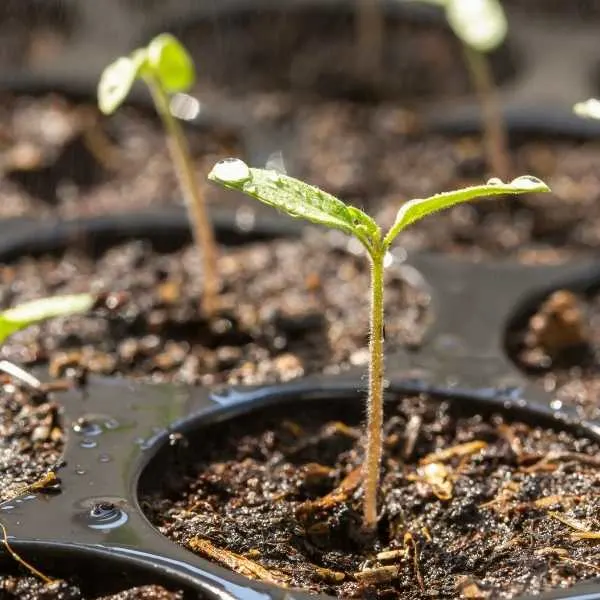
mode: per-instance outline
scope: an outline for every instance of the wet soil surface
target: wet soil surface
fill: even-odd
[[[5,93],[0,96],[0,186],[3,201],[0,210],[1,217],[24,215],[68,217],[112,213],[138,209],[157,204],[181,204],[181,197],[169,159],[163,132],[157,120],[148,113],[130,108],[122,109],[111,118],[101,117],[94,106],[72,103],[60,96],[49,95],[40,97],[14,96]],[[225,128],[216,125],[190,133],[188,140],[198,173],[199,186],[206,188],[205,175],[218,159],[232,155],[244,155],[237,136]],[[215,198],[209,194],[209,202]]]
[[[202,432],[202,444],[194,443],[188,467],[164,469],[173,476],[159,483],[147,481],[142,490],[144,508],[154,524],[169,538],[209,559],[246,575],[281,585],[352,598],[508,598],[571,584],[598,575],[595,525],[600,515],[597,442],[544,428],[536,417],[537,426],[505,420],[502,416],[458,413],[459,406],[422,397],[404,397],[388,405],[377,539],[369,542],[361,531],[360,461],[363,454],[360,436],[361,406],[341,401],[271,408],[239,419],[212,425]]]
[[[89,594],[82,591],[78,585],[62,580],[57,580],[51,583],[45,583],[32,577],[0,576],[0,596],[5,600],[17,599],[22,600],[182,600],[184,595],[180,592],[171,592],[162,587],[151,585],[136,587],[113,594],[107,595]]]
[[[76,15],[73,6],[54,0],[6,0],[0,4],[0,38],[2,42],[0,49],[0,66],[4,70],[12,70],[22,68],[39,68],[45,63],[57,60],[69,40],[76,22]]]
[[[110,293],[104,305],[115,310],[55,320],[14,335],[1,347],[0,354],[21,364],[49,363],[53,377],[83,370],[106,374],[123,374],[158,381],[170,380],[209,384],[228,382],[252,383],[291,378],[324,370],[334,373],[349,365],[367,364],[368,294],[369,271],[366,257],[352,254],[358,249],[343,236],[329,235],[319,230],[309,230],[301,240],[264,242],[222,249],[219,267],[223,280],[220,312],[210,320],[203,316],[198,306],[203,287],[197,251],[190,247],[168,254],[156,253],[146,241],[131,242],[108,250],[97,261],[74,249],[57,258],[25,259],[1,271],[0,305],[9,306],[36,297],[93,290]],[[389,352],[401,344],[419,344],[425,325],[429,294],[401,264],[388,267],[386,336]]]
[[[555,397],[551,405],[559,410],[563,405],[575,407],[581,416],[596,419],[600,417],[600,404],[598,397],[600,390],[600,297],[597,289],[588,295],[574,293],[568,290],[559,290],[552,293],[530,314],[524,319],[515,323],[511,330],[507,332],[507,347],[510,354],[519,366]]]
[[[25,493],[27,487],[43,479],[46,474],[53,471],[60,463],[64,440],[59,411],[59,404],[53,400],[51,395],[21,389],[7,376],[0,374],[0,479],[2,483],[0,487],[0,502],[8,500],[21,493]],[[40,486],[40,490],[51,494],[54,489],[55,479],[48,479],[49,486]]]
[[[290,175],[300,177],[374,214],[383,226],[392,224],[397,208],[407,199],[485,181],[489,176],[479,139],[465,136],[453,139],[423,133],[415,114],[387,103],[376,107],[347,102],[328,102],[296,108],[280,95],[250,99],[244,109],[265,129],[284,124],[291,129],[283,147],[273,146],[279,166],[285,167]],[[102,168],[99,162],[108,149],[92,134],[95,157],[80,135],[69,141],[79,110],[61,100],[47,97],[39,100],[20,99],[14,114],[15,100],[0,111],[0,123],[4,123],[7,138],[3,158],[7,175],[0,183],[3,200],[0,214],[15,214],[76,216],[139,209],[155,204],[180,203],[180,197],[160,131],[152,120],[143,120],[137,112],[125,111],[106,123],[107,132],[116,137],[117,173]],[[525,262],[555,262],[600,248],[600,143],[554,139],[513,140],[514,175],[529,173],[542,178],[554,189],[552,194],[522,196],[508,200],[482,201],[441,213],[418,223],[401,235],[398,242],[409,249],[423,249],[467,255],[476,259],[487,257],[513,257]],[[236,143],[227,132],[190,135],[191,145],[197,158],[199,180],[207,190],[215,208],[226,206],[238,211],[245,199],[239,194],[224,197],[218,188],[204,183],[205,175],[219,157],[238,154]],[[271,210],[252,202],[241,210]]]
[[[391,105],[370,109],[337,102],[300,110],[296,120],[297,143],[290,146],[289,172],[320,186],[344,199],[378,214],[378,221],[383,225],[391,225],[399,206],[407,199],[423,197],[465,185],[482,184],[490,175],[479,138],[467,136],[452,139],[434,135],[423,135],[413,114]],[[429,250],[468,255],[473,258],[492,257],[513,257],[525,262],[555,262],[577,253],[598,249],[600,245],[600,144],[569,140],[541,139],[514,139],[511,151],[513,175],[531,174],[541,178],[553,189],[553,194],[527,195],[505,200],[480,201],[434,215],[414,225],[399,237],[398,243],[410,249]]]
[[[316,99],[331,98],[371,101],[385,98],[413,102],[434,97],[447,99],[460,97],[470,90],[469,78],[462,59],[462,50],[454,35],[442,25],[422,16],[433,12],[429,6],[413,5],[413,11],[421,16],[411,20],[391,15],[384,21],[382,37],[376,35],[366,51],[357,40],[357,22],[348,6],[295,8],[288,5],[273,9],[273,5],[256,9],[214,12],[205,21],[173,29],[201,67],[199,75],[199,88],[208,94],[244,95],[250,92],[290,91],[296,100],[307,101]],[[503,81],[513,74],[514,67],[511,54],[505,48],[491,57],[497,80]],[[396,12],[409,12],[406,8],[395,5]],[[381,53],[369,52],[380,43]]]

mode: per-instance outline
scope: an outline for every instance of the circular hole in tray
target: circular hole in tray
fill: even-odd
[[[457,585],[513,597],[564,587],[595,576],[594,547],[569,538],[574,528],[552,516],[555,510],[567,521],[577,519],[592,529],[597,506],[593,491],[599,445],[595,437],[544,410],[521,404],[508,409],[501,402],[463,397],[432,398],[425,395],[400,394],[387,403],[377,554],[361,535],[360,468],[362,449],[360,424],[364,421],[364,398],[353,391],[329,393],[317,387],[301,392],[260,391],[255,402],[232,401],[232,406],[181,424],[178,444],[166,443],[143,471],[139,489],[141,505],[150,521],[166,536],[209,560],[271,583],[302,588],[313,593],[377,597],[400,586],[406,597],[419,598],[424,586],[448,597],[460,597]],[[562,547],[562,560],[548,560],[548,547]],[[593,561],[585,568],[568,560]]]
[[[161,562],[161,557],[155,557],[154,562],[130,556],[108,549],[92,549],[61,543],[22,542],[12,541],[11,546],[20,557],[46,576],[57,581],[48,584],[43,582],[5,553],[0,555],[0,593],[5,600],[15,600],[26,597],[30,600],[97,600],[206,600],[216,597],[208,591],[203,591],[201,583],[193,581]]]

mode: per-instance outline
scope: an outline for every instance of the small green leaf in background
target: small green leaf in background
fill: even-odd
[[[453,206],[457,204],[467,202],[480,197],[486,197],[499,195],[541,192],[549,192],[550,190],[547,185],[536,177],[526,175],[517,178],[508,183],[503,183],[499,178],[492,178],[485,185],[475,186],[438,194],[425,199],[416,199],[406,202],[399,210],[394,224],[385,238],[385,243],[389,245],[398,234],[409,225],[431,214]]]
[[[456,35],[462,42],[478,52],[487,53],[497,48],[506,38],[508,27],[507,20],[502,6],[499,0],[418,0],[424,3],[445,8],[447,21]]]
[[[477,51],[487,53],[497,48],[504,40],[507,34],[508,26],[505,14],[499,0],[446,0],[446,10],[448,23],[458,37],[467,45]]]
[[[148,58],[148,65],[155,77],[157,77],[164,91],[171,94],[187,91],[193,84],[195,80],[195,70],[193,61],[183,45],[171,34],[164,33],[151,40],[147,50]]]
[[[348,206],[337,198],[315,187],[276,171],[250,168],[240,159],[225,159],[215,165],[208,178],[230,189],[242,192],[295,218],[302,218],[314,223],[341,230],[346,233],[364,237],[364,231],[371,237],[380,230],[372,219],[357,208]]]
[[[110,115],[122,104],[129,93],[138,75],[139,66],[129,57],[121,57],[104,69],[99,82],[97,91],[99,108],[103,114]]]
[[[595,98],[591,98],[585,101],[577,103],[573,106],[573,110],[575,114],[579,116],[584,118],[595,119],[600,119],[600,100]]]
[[[58,296],[31,301],[10,309],[0,312],[0,342],[4,341],[7,337],[18,331],[41,321],[60,316],[66,316],[77,313],[87,312],[95,305],[96,297],[90,294],[71,295]]]

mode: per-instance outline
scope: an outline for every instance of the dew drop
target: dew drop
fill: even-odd
[[[97,447],[98,443],[96,440],[89,438],[83,438],[80,443],[80,447],[84,448],[89,449]]]
[[[252,230],[255,226],[256,219],[256,215],[255,211],[251,208],[246,206],[242,206],[236,211],[235,216],[235,223],[238,228],[239,229],[244,232],[248,232]]]
[[[214,179],[228,183],[241,183],[250,179],[251,179],[251,175],[250,170],[246,163],[239,159],[235,158],[227,158],[216,163],[210,174]]]
[[[87,437],[100,435],[103,431],[101,426],[97,423],[90,421],[83,416],[73,423],[72,427],[73,431],[79,434]]]
[[[392,253],[388,251],[385,255],[383,260],[383,264],[384,268],[388,268],[392,265],[394,261],[394,257]]]
[[[79,475],[85,475],[86,471],[85,469],[81,468],[76,468],[75,471],[76,474]]]
[[[526,175],[527,176],[522,176],[515,179],[511,182],[512,186],[527,190],[528,189],[536,189],[544,186],[544,184],[541,180],[537,178],[532,176]]]
[[[553,410],[560,410],[562,407],[562,401],[558,400],[554,400],[550,402],[550,408]]]
[[[503,182],[500,178],[496,177],[492,177],[494,178],[490,178],[487,182],[487,185],[502,185],[503,183]]]
[[[112,457],[108,454],[103,453],[98,456],[98,461],[101,463],[107,463],[112,461]]]
[[[116,528],[126,523],[128,519],[128,515],[121,508],[110,502],[99,502],[91,507],[86,520],[88,525],[91,529],[102,530],[107,530]]]
[[[104,423],[104,427],[108,430],[112,430],[117,429],[120,425],[120,424],[117,420],[113,418],[108,418]]]

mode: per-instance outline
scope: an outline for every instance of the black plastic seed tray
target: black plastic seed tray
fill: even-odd
[[[120,573],[119,580],[162,582],[173,588],[186,590],[189,597],[254,600],[310,598],[307,594],[252,581],[214,565],[180,547],[156,531],[139,508],[140,490],[160,489],[165,474],[183,458],[178,433],[193,441],[212,423],[228,419],[268,405],[346,399],[350,402],[362,402],[366,388],[363,370],[352,370],[338,376],[315,376],[278,385],[208,389],[138,383],[124,379],[91,377],[84,386],[56,394],[68,435],[63,467],[57,472],[62,482],[60,493],[40,496],[28,495],[0,505],[2,519],[10,535],[11,545],[30,561],[61,574],[78,564],[83,569]],[[600,441],[600,423],[582,421],[572,411],[551,409],[549,394],[531,384],[505,355],[503,340],[507,325],[551,289],[564,286],[580,289],[600,281],[600,268],[595,264],[532,267],[509,264],[472,264],[427,255],[398,257],[396,267],[418,272],[431,292],[433,320],[420,350],[401,351],[387,357],[388,394],[390,401],[398,394],[425,392],[442,397],[475,413],[501,412],[527,422],[571,430]],[[181,243],[188,237],[185,216],[170,212],[151,215],[124,215],[115,221],[92,219],[59,225],[30,223],[27,228],[1,239],[0,260],[6,263],[22,256],[54,251],[72,243],[74,231],[91,248],[99,249],[116,240],[137,237]],[[275,235],[276,228],[243,232],[223,220],[217,224],[221,239],[240,243],[246,238]],[[600,599],[600,586],[588,584],[547,594],[544,598]]]

